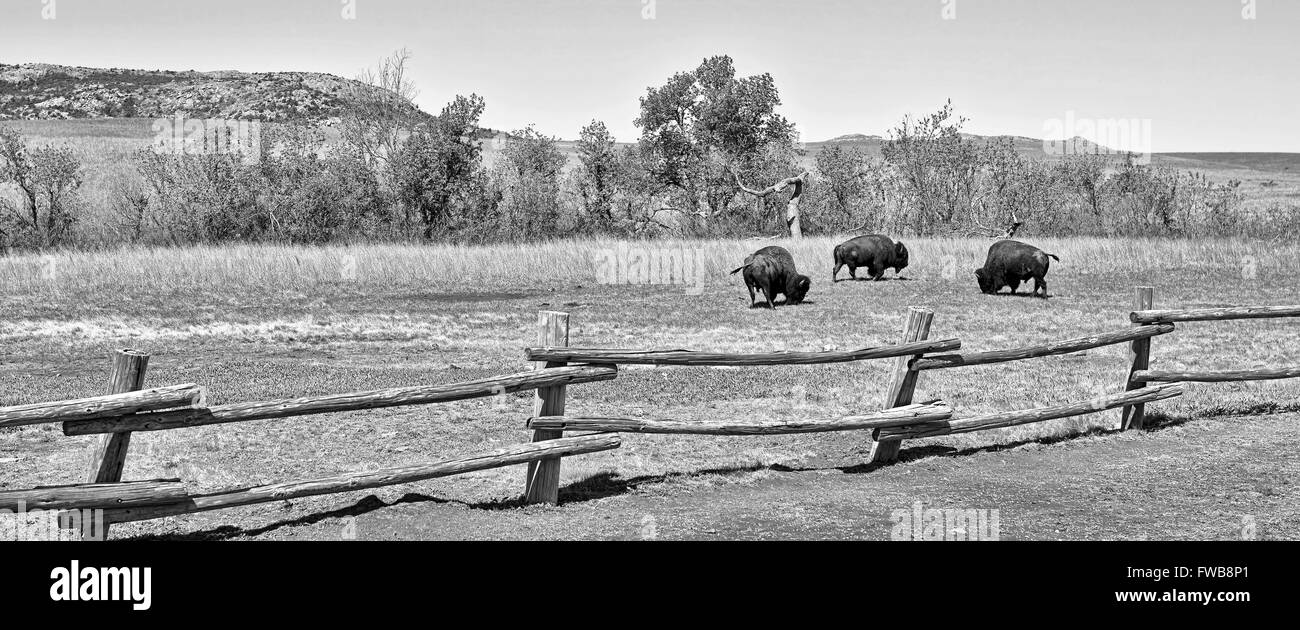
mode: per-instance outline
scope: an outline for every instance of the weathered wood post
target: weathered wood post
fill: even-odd
[[[114,483],[120,481],[124,467],[131,437],[129,432],[102,434],[93,453],[87,478],[90,483]],[[112,371],[110,377],[109,394],[123,393],[142,389],[150,354],[132,349],[121,349],[112,356]],[[82,539],[87,538],[93,526],[92,520],[82,517]],[[109,524],[105,522],[100,528],[98,534],[107,539]]]
[[[560,456],[529,463],[527,473],[525,503],[558,503],[558,495],[561,461]],[[567,347],[569,343],[569,313],[541,310],[538,315],[538,345],[544,347]],[[565,412],[566,385],[538,388],[535,395],[534,416],[562,416]],[[563,431],[549,430],[535,430],[531,441],[535,442],[563,437]],[[566,362],[535,362],[536,369],[566,366]]]
[[[884,408],[894,408],[911,404],[917,379],[919,373],[911,368],[911,362],[923,355],[896,357],[892,376],[884,401]],[[927,340],[935,312],[928,309],[911,307],[903,327],[903,343]],[[881,429],[874,429],[873,434],[873,442],[868,461],[872,463],[882,463],[896,460],[902,443],[901,439],[879,440]]]
[[[1146,387],[1146,382],[1134,382],[1132,378],[1135,372],[1149,368],[1149,361],[1151,338],[1145,338],[1130,342],[1131,365],[1127,375],[1125,390],[1129,391]],[[1122,409],[1120,426],[1121,430],[1142,429],[1144,425],[1144,404],[1140,403],[1132,406],[1126,406]],[[1153,309],[1154,287],[1136,286],[1133,310],[1138,311]],[[1138,326],[1143,324],[1134,324]]]

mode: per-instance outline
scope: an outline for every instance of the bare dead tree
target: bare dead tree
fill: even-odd
[[[1001,232],[996,229],[988,227],[973,218],[972,221],[978,229],[967,232],[973,236],[981,236],[998,240],[1003,240],[1013,238],[1023,223],[1013,211],[1011,221]],[[982,201],[980,206],[986,210],[985,204]]]
[[[407,65],[412,55],[407,49],[401,49],[381,61],[377,68],[364,70],[353,85],[340,125],[341,139],[349,146],[360,154],[386,188],[391,190],[402,144],[421,121],[413,99],[419,94],[414,84],[407,76]]]
[[[762,190],[753,189],[744,185],[733,169],[732,174],[735,179],[737,187],[741,190],[762,199],[771,194],[782,191],[791,186],[795,186],[787,206],[786,217],[786,223],[790,231],[790,236],[797,239],[802,237],[799,210],[799,203],[808,179],[810,175],[810,171],[805,171],[794,177],[782,180]]]

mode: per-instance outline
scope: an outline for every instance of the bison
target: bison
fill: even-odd
[[[974,270],[982,293],[995,294],[1004,286],[1009,286],[1014,295],[1021,282],[1032,278],[1036,284],[1032,295],[1037,295],[1041,289],[1042,297],[1047,298],[1047,285],[1044,278],[1050,266],[1049,257],[1060,262],[1059,257],[1044,252],[1038,248],[1019,241],[1009,240],[1002,240],[993,244],[989,249],[984,267]]]
[[[763,247],[746,258],[743,265],[730,272],[733,275],[743,270],[743,276],[751,298],[751,309],[755,304],[755,287],[761,288],[769,307],[775,309],[774,300],[777,294],[784,294],[788,305],[801,303],[809,290],[811,283],[810,277],[797,273],[793,257],[786,249],[778,246]]]
[[[833,252],[834,264],[831,281],[837,282],[836,276],[841,267],[848,265],[850,277],[856,279],[856,267],[866,267],[872,280],[880,280],[887,269],[892,268],[899,274],[908,265],[909,257],[907,248],[900,242],[896,243],[887,236],[879,234],[871,234],[854,238],[835,247]]]

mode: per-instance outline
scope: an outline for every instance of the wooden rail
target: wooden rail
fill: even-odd
[[[1266,307],[1251,306],[1247,307],[1235,307],[1173,310],[1147,310],[1135,311],[1130,314],[1130,320],[1135,323],[1145,324],[1196,321],[1221,321],[1243,319],[1278,318],[1287,317],[1300,317],[1300,306],[1282,306]]]
[[[185,500],[188,496],[185,486],[179,479],[159,479],[161,480],[96,483],[40,487],[28,490],[0,491],[0,509],[15,512],[22,510],[95,509],[152,506],[174,503]]]
[[[430,464],[389,468],[372,471],[357,472],[306,481],[292,482],[233,489],[189,497],[184,502],[163,506],[105,510],[104,523],[128,522],[317,495],[360,490],[419,481],[487,469],[533,462],[546,458],[591,453],[618,448],[622,442],[617,435],[602,434],[557,439],[511,446],[468,457]]]
[[[937,422],[923,425],[877,429],[877,439],[913,439],[1000,428],[1088,414],[1124,406],[1161,400],[1181,395],[1183,391],[1181,384],[1164,384],[1110,395],[1088,401],[1035,409],[1019,410],[964,419]]]
[[[272,401],[237,403],[176,412],[158,412],[106,419],[64,423],[64,433],[69,436],[133,431],[155,431],[236,422],[282,418],[306,415],[454,401],[567,384],[611,380],[617,376],[617,368],[612,366],[575,366],[533,371],[446,385],[410,387]]]
[[[1174,324],[1161,324],[1150,326],[1143,326],[1041,345],[1008,350],[992,351],[952,355],[940,355],[928,356],[913,362],[912,369],[919,371],[1007,362],[1069,353],[1148,338],[1173,332]]]
[[[196,384],[184,384],[71,400],[36,403],[16,406],[0,407],[0,428],[46,423],[111,418],[165,409],[202,407],[204,403],[204,390]]]
[[[748,422],[699,421],[664,419],[593,418],[556,416],[531,418],[528,424],[529,428],[562,431],[590,431],[668,434],[727,435],[735,436],[789,434],[855,430],[908,425],[949,419],[953,413],[951,407],[941,402],[896,407],[865,415],[823,420]]]
[[[1149,370],[1136,371],[1131,378],[1136,382],[1228,382],[1283,379],[1300,377],[1300,367],[1209,372],[1184,372]]]
[[[784,351],[760,353],[723,353],[683,350],[629,350],[544,347],[526,349],[526,357],[530,360],[601,364],[637,364],[691,366],[765,366],[822,364],[888,358],[954,350],[962,347],[959,339],[942,339],[847,351]]]

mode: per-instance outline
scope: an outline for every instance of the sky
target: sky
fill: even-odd
[[[855,133],[885,135],[906,115],[921,116],[939,109],[949,98],[969,133],[1043,137],[1045,132],[1080,135],[1122,149],[1155,151],[1300,151],[1300,0],[207,0],[0,0],[0,64],[39,62],[81,66],[180,70],[315,71],[353,78],[399,48],[407,48],[421,108],[435,113],[457,94],[477,93],[487,100],[482,126],[511,130],[531,124],[544,134],[572,140],[593,119],[603,120],[620,141],[635,141],[639,97],[675,73],[694,69],[707,56],[730,54],[740,75],[771,73],[784,101],[780,110],[809,142]]]

